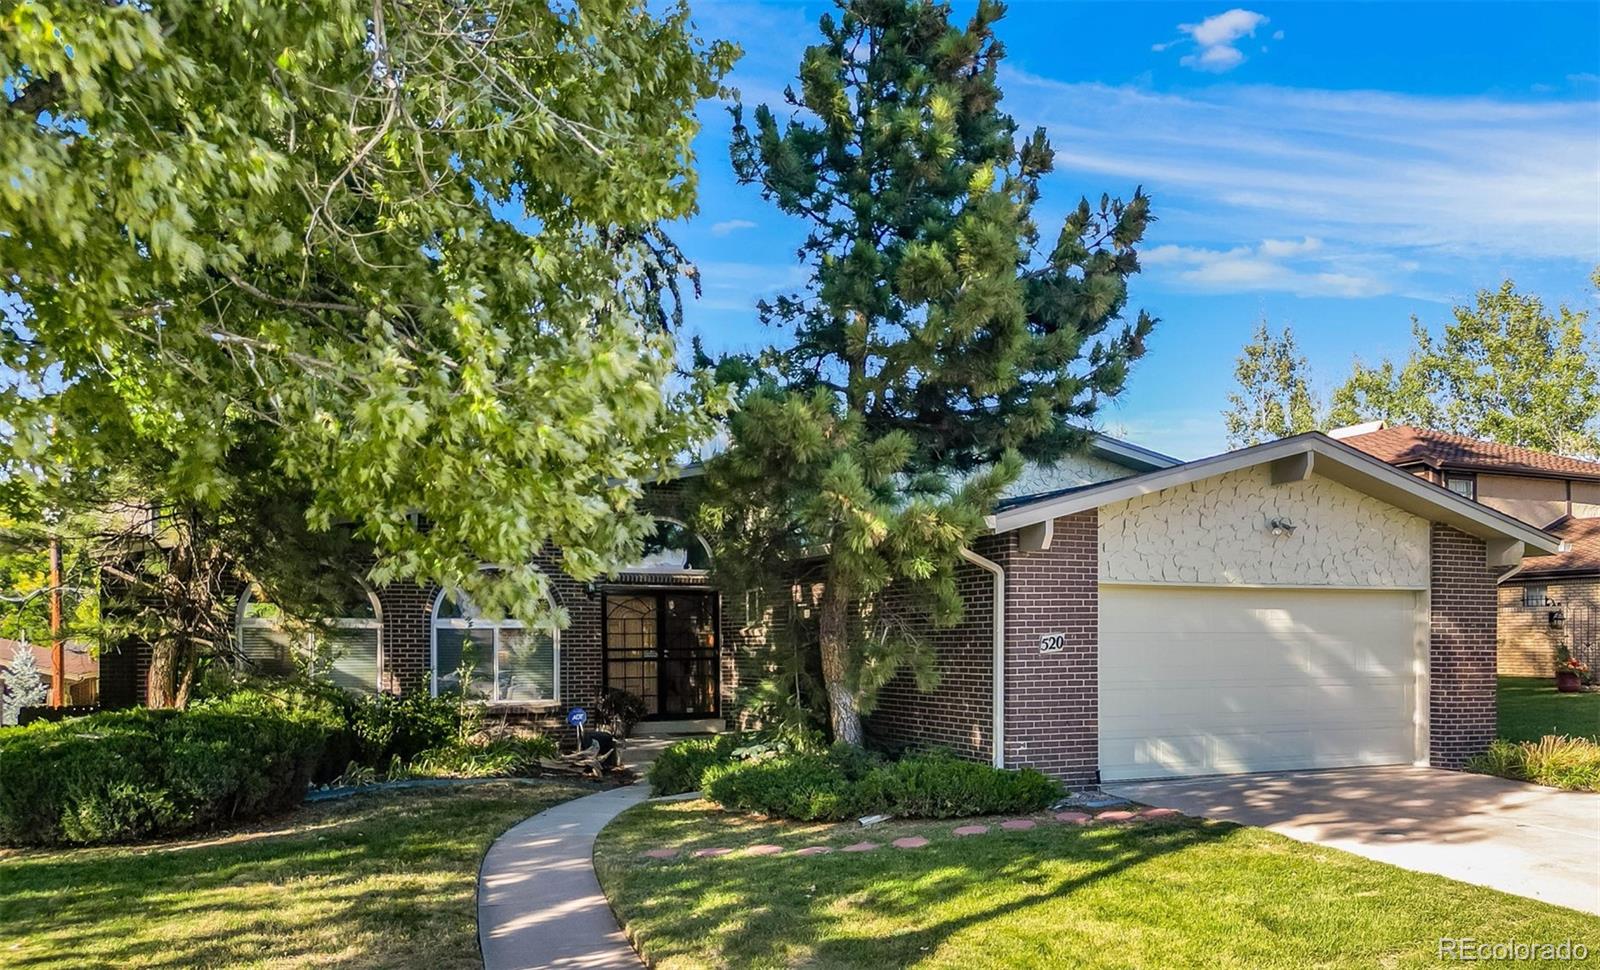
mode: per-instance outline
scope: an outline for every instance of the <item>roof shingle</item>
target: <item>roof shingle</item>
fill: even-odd
[[[1600,481],[1600,463],[1428,429],[1402,425],[1340,439],[1345,443],[1387,462],[1399,466],[1422,464],[1432,468],[1513,472],[1549,476],[1557,476]]]
[[[1570,543],[1571,550],[1561,554],[1525,558],[1519,577],[1561,576],[1591,574],[1600,574],[1600,518],[1578,518],[1564,516],[1544,529]]]

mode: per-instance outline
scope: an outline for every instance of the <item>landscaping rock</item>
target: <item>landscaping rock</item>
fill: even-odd
[[[1102,812],[1095,816],[1095,821],[1110,822],[1124,821],[1135,818],[1135,813],[1130,811],[1122,810],[1108,811]]]
[[[1010,819],[1001,823],[1001,828],[1006,830],[1015,831],[1023,831],[1030,830],[1036,827],[1036,822],[1030,819]]]
[[[924,847],[929,844],[929,839],[919,836],[909,836],[896,839],[892,842],[893,847],[904,849],[911,849]]]
[[[866,852],[874,850],[880,847],[879,843],[867,842],[860,842],[844,847],[841,851],[848,852]]]
[[[734,850],[730,848],[720,847],[714,848],[705,848],[696,850],[692,853],[692,857],[699,858],[718,857],[732,853]]]
[[[1082,812],[1072,811],[1063,811],[1054,815],[1055,819],[1061,822],[1081,825],[1086,824],[1091,821],[1092,816]]]
[[[747,855],[756,856],[767,856],[779,854],[783,851],[781,846],[773,844],[761,844],[747,848],[745,851]]]
[[[985,825],[963,825],[953,829],[953,835],[960,837],[979,835],[987,833],[990,829]]]
[[[808,846],[797,850],[794,854],[798,856],[811,856],[827,854],[833,851],[830,846],[815,845],[817,846]]]
[[[648,850],[642,853],[643,856],[654,859],[665,860],[675,858],[678,854],[678,850],[670,848],[657,848]]]
[[[1150,808],[1141,811],[1138,813],[1141,818],[1148,819],[1170,819],[1182,817],[1182,813],[1177,810],[1169,808]]]

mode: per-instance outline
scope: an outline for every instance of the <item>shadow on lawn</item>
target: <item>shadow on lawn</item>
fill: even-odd
[[[473,904],[476,864],[497,830],[552,803],[550,797],[530,796],[525,809],[484,797],[430,794],[378,798],[299,813],[277,824],[231,836],[170,845],[16,853],[0,858],[0,965],[11,967],[131,965],[158,967],[229,966],[251,960],[287,966],[304,962],[406,966],[417,955],[407,944],[449,948],[448,939],[459,938],[461,952],[427,952],[430,967],[477,966]],[[353,949],[375,940],[383,940],[383,950]]]
[[[885,966],[913,962],[964,930],[1048,904],[1159,857],[1227,838],[1236,827],[1230,824],[1190,822],[1082,829],[1048,821],[1028,836],[996,832],[948,844],[954,822],[920,826],[936,843],[927,849],[897,850],[887,846],[858,856],[835,853],[806,860],[786,856],[697,860],[676,864],[622,864],[613,870],[621,880],[645,879],[643,900],[624,913],[647,955],[657,960],[680,951],[676,943],[714,934],[721,936],[721,954],[731,965],[804,963],[825,966],[859,966],[868,945]],[[827,934],[828,930],[853,919],[881,919],[911,927],[882,942]],[[947,909],[949,901],[968,896],[980,902],[956,915],[918,926],[928,913]],[[669,938],[651,933],[651,926],[676,925]],[[1060,863],[1072,863],[1073,874],[1063,877]],[[887,842],[894,832],[871,840]]]

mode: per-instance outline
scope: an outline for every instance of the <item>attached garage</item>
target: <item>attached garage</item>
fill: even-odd
[[[1103,781],[1416,762],[1426,760],[1426,611],[1422,592],[1403,590],[1302,589],[1101,585],[1099,597],[1099,763]]]
[[[971,559],[994,575],[996,600],[992,745],[996,764],[1035,767],[1075,784],[1187,776],[1396,764],[1461,767],[1494,738],[1496,580],[1528,556],[1560,548],[1560,539],[1315,433],[1133,476],[1007,501],[990,520],[996,541]]]

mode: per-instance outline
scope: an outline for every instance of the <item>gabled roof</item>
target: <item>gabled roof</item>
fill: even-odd
[[[1522,447],[1481,440],[1465,436],[1406,425],[1400,425],[1339,437],[1345,443],[1391,464],[1404,467],[1421,465],[1437,470],[1467,470],[1582,479],[1600,481],[1600,463]]]
[[[1563,539],[1571,548],[1562,554],[1531,557],[1524,560],[1523,568],[1515,576],[1519,579],[1578,576],[1600,576],[1600,518],[1578,518],[1565,516],[1545,527],[1544,531]]]
[[[1181,464],[1181,460],[1096,431],[1090,450],[1096,456],[1139,472],[1156,470]]]
[[[1313,432],[1125,478],[1018,499],[987,518],[995,532],[1006,532],[1046,522],[1056,518],[1238,470],[1271,463],[1284,480],[1299,480],[1314,472],[1432,521],[1445,523],[1477,537],[1497,543],[1502,549],[1501,558],[1520,558],[1523,549],[1512,550],[1515,542],[1531,553],[1555,554],[1563,550],[1562,540],[1523,522],[1456,494],[1321,433]]]

